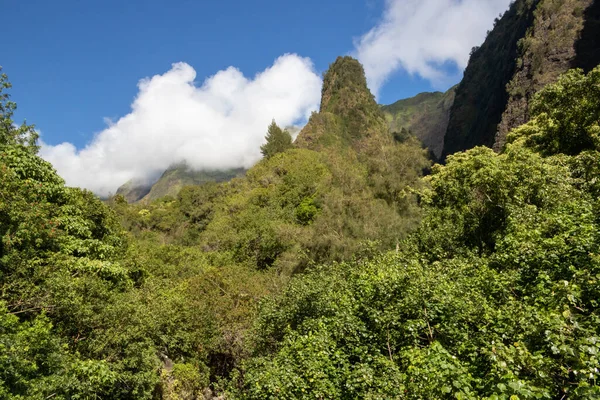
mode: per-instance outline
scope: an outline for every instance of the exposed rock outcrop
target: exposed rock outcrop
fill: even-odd
[[[534,11],[534,20],[525,37],[519,41],[519,56],[516,61],[516,72],[507,87],[509,98],[494,140],[494,149],[498,151],[504,146],[508,132],[529,120],[529,104],[531,99],[540,89],[553,82],[563,73],[573,67],[584,66],[591,70],[600,51],[597,35],[593,38],[589,26],[584,39],[582,35],[586,21],[586,16],[590,16],[588,9],[597,10],[598,6],[593,0],[542,0]],[[590,20],[592,31],[597,31],[597,22]]]

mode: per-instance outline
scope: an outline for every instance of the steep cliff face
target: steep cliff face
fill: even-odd
[[[313,113],[306,126],[302,129],[295,142],[295,146],[315,150],[336,144],[350,145],[358,150],[364,145],[366,141],[372,142],[378,139],[385,141],[391,140],[388,126],[381,110],[368,88],[363,67],[358,61],[350,57],[340,57],[331,65],[324,77],[320,109],[319,113]]]
[[[583,67],[588,70],[598,64],[598,54],[600,50],[598,46],[598,3],[591,0],[541,0],[534,11],[534,20],[525,37],[519,41],[519,53],[516,63],[516,72],[506,88],[509,97],[497,131],[494,143],[494,149],[501,150],[505,143],[508,132],[529,120],[529,104],[531,99],[537,92],[548,84],[554,82],[561,74],[574,67]]]
[[[479,145],[489,146],[499,151],[504,145],[508,131],[528,121],[530,100],[540,89],[553,82],[563,73],[572,68],[582,68],[587,72],[600,63],[600,2],[592,0],[517,0],[495,25],[482,46],[473,52],[462,81],[457,88],[444,140],[443,157]]]
[[[533,21],[533,13],[538,0],[517,0],[501,18],[497,20],[494,27],[480,48],[474,50],[464,74],[464,78],[457,87],[455,100],[451,110],[449,123],[445,138],[443,156],[479,145],[493,146],[497,128],[508,100],[506,85],[512,78],[516,68],[515,63],[518,53],[518,42],[523,37]]]
[[[436,158],[440,158],[442,153],[445,135],[449,120],[451,107],[454,101],[456,86],[444,92],[421,93],[411,98],[400,100],[392,104],[383,106],[381,108],[392,132],[400,132],[404,129],[409,131],[421,141],[433,154]]]
[[[589,72],[595,67],[600,64],[600,1],[594,1],[584,12],[584,26],[580,33],[580,37],[575,46],[576,55],[573,63],[573,67],[578,68],[582,68],[585,72]]]

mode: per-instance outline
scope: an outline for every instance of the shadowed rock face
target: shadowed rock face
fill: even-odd
[[[473,52],[462,81],[457,88],[455,101],[452,107],[444,141],[443,159],[450,154],[480,145],[492,147],[499,152],[503,147],[509,131],[529,120],[529,103],[533,96],[546,85],[555,81],[561,74],[574,67],[582,68],[587,72],[600,63],[600,2],[592,0],[517,0],[496,24],[481,47]]]
[[[506,107],[508,96],[505,89],[515,72],[515,61],[517,57],[519,40],[524,37],[533,20],[533,11],[538,1],[532,0],[517,0],[501,18],[497,20],[493,29],[488,35],[481,47],[475,50],[472,54],[462,80],[456,90],[456,96],[450,113],[450,117],[444,141],[443,159],[450,154],[480,145],[492,146],[502,114]]]
[[[597,10],[597,5],[591,0],[541,0],[537,6],[534,13],[535,19],[525,38],[520,43],[520,52],[517,61],[517,70],[507,88],[509,99],[501,120],[494,143],[494,149],[499,151],[503,148],[508,132],[529,120],[529,102],[537,92],[550,83],[555,82],[560,75],[574,66],[590,66],[599,50],[597,37],[590,37],[591,32],[598,29],[594,21],[587,22],[587,18]]]
[[[595,67],[600,64],[600,1],[594,1],[584,12],[584,25],[581,31],[580,37],[575,46],[576,55],[574,60],[572,66],[576,68],[581,68],[587,73]]]

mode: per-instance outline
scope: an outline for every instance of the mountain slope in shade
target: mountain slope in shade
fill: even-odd
[[[462,80],[456,89],[456,97],[451,109],[449,122],[445,137],[442,157],[480,145],[491,147],[494,143],[498,124],[506,107],[508,97],[506,86],[512,78],[515,72],[519,41],[525,36],[527,30],[533,22],[533,12],[538,0],[517,0],[512,4],[507,12],[498,20],[480,48],[474,48]]]
[[[149,184],[141,182],[130,181],[120,187],[117,191],[117,195],[121,195],[130,203],[139,201],[146,202],[167,196],[171,196],[175,197],[184,186],[195,185],[199,185],[210,182],[223,182],[244,175],[245,171],[243,168],[224,170],[210,170],[196,171],[191,169],[184,163],[180,163],[172,166],[165,171],[157,181]]]
[[[529,120],[529,104],[532,97],[545,86],[556,81],[561,74],[574,67],[583,68],[586,73],[600,63],[600,33],[599,29],[600,11],[600,2],[592,0],[564,0],[560,2],[553,0],[541,0],[535,10],[533,23],[526,35],[519,43],[520,52],[516,61],[516,71],[507,88],[509,98],[495,137],[494,148],[499,151],[504,146],[507,134],[513,129]]]
[[[409,131],[414,135],[434,154],[436,158],[440,158],[442,154],[444,139],[450,116],[450,110],[454,101],[456,86],[445,92],[431,92],[421,93],[411,98],[400,100],[392,104],[381,106],[383,112],[392,132],[401,132],[403,128]]]
[[[209,182],[224,182],[243,175],[246,170],[242,168],[225,170],[211,170],[195,171],[191,169],[185,164],[179,164],[173,166],[166,170],[156,183],[152,187],[150,191],[140,200],[143,201],[150,201],[167,196],[171,196],[175,197],[184,186],[195,185],[200,185]]]
[[[592,0],[516,0],[509,9],[495,24],[482,46],[474,49],[461,82],[457,87],[455,100],[450,111],[450,117],[444,140],[442,157],[480,145],[491,147],[498,151],[503,148],[508,132],[529,120],[529,104],[534,95],[547,85],[556,81],[561,74],[572,68],[583,68],[585,73],[600,63],[600,2]]]
[[[152,187],[155,182],[153,181],[148,182],[144,181],[134,180],[132,179],[119,187],[116,192],[116,195],[122,196],[128,203],[132,203],[138,201],[149,193]]]

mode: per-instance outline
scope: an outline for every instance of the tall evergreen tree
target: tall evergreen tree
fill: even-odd
[[[265,136],[266,142],[265,144],[261,146],[261,152],[265,158],[269,158],[276,154],[284,151],[292,147],[292,138],[290,134],[287,130],[282,130],[274,121],[269,125],[267,135]]]

